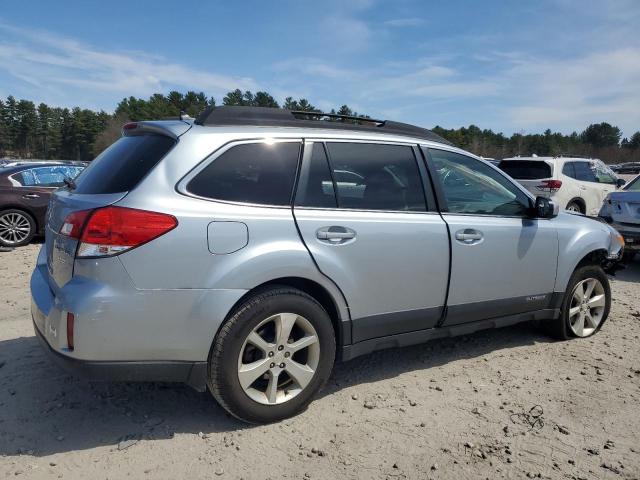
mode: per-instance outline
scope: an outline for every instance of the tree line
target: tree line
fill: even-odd
[[[0,157],[23,158],[90,160],[119,137],[122,125],[129,121],[175,117],[183,112],[195,118],[206,107],[217,105],[215,99],[200,92],[190,91],[184,94],[173,90],[166,95],[156,93],[147,99],[132,97],[125,98],[117,106],[113,114],[88,109],[51,107],[43,103],[37,104],[28,100],[17,100],[12,96],[0,100]],[[640,131],[624,139],[619,128],[604,122],[590,125],[582,131],[566,135],[548,129],[540,134],[515,133],[509,136],[473,125],[456,129],[446,129],[436,125],[432,130],[457,146],[481,156],[493,158],[502,158],[515,155],[575,155],[599,158],[609,163],[617,163],[625,161],[640,161]],[[281,105],[270,93],[262,91],[254,92],[237,90],[226,93],[222,100],[222,105],[241,106],[256,106],[315,112],[320,111],[306,99],[294,99],[288,96]],[[350,116],[359,116],[347,104],[328,113]]]

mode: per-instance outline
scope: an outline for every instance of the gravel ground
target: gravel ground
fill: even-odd
[[[124,478],[242,478],[247,479],[324,478],[640,478],[640,352],[640,263],[636,263],[613,280],[614,303],[608,323],[593,339],[554,343],[528,324],[402,349],[380,352],[337,366],[328,386],[303,415],[269,426],[246,426],[228,416],[210,397],[180,385],[91,383],[71,377],[49,361],[33,336],[29,307],[28,279],[40,245],[0,254],[0,477],[117,479]]]

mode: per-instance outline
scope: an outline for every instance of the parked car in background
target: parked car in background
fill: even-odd
[[[528,191],[537,196],[544,196],[554,200],[561,208],[591,216],[597,216],[606,195],[614,191],[620,186],[624,184],[609,167],[600,160],[594,159],[567,157],[540,157],[533,156],[506,158],[500,162],[499,168],[523,185]]]
[[[65,178],[74,179],[85,167],[81,165],[67,163],[22,161],[11,161],[0,167],[0,246],[9,247],[16,247],[28,244],[37,235],[44,234],[45,215],[52,191],[64,185]]]
[[[560,213],[546,197],[535,197],[495,167],[420,127],[368,118],[324,121],[337,115],[314,114],[316,120],[282,109],[219,107],[206,110],[196,121],[133,122],[124,126],[123,137],[99,155],[78,178],[76,188],[60,189],[53,194],[46,238],[30,281],[35,332],[46,350],[70,369],[93,378],[185,382],[204,392],[207,387],[225,410],[247,422],[272,422],[301,412],[329,378],[336,358],[346,360],[384,348],[402,346],[530,320],[541,320],[558,339],[592,336],[604,325],[612,301],[606,270],[614,267],[624,247],[619,234],[605,223],[576,214]]]
[[[619,232],[623,237],[626,244],[624,252],[625,261],[631,261],[640,250],[640,175],[638,175],[624,186],[622,190],[610,193],[605,200],[599,215],[602,218]]]
[[[619,164],[611,167],[615,172],[621,174],[640,174],[640,162],[629,162],[627,163]]]

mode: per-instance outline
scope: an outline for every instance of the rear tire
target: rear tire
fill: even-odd
[[[575,338],[586,338],[595,334],[600,330],[607,319],[610,310],[611,300],[611,292],[608,277],[600,266],[588,265],[575,270],[568,284],[562,304],[559,318],[547,323],[547,332],[556,339],[564,340]]]
[[[336,351],[335,334],[330,317],[320,304],[304,292],[289,287],[278,287],[257,294],[249,298],[233,311],[216,336],[209,355],[207,382],[210,390],[219,404],[238,419],[251,423],[270,423],[293,416],[304,410],[327,381],[331,373]]]
[[[578,202],[572,201],[568,203],[565,210],[574,212],[584,214],[585,212],[582,207]]]
[[[0,212],[0,246],[12,248],[23,246],[29,244],[35,235],[36,231],[36,224],[34,218],[28,213],[22,210],[16,209],[9,209]]]

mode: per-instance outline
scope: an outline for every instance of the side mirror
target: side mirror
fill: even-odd
[[[538,196],[535,201],[534,212],[535,217],[539,218],[548,219],[556,217],[558,215],[559,207],[546,197]]]
[[[626,181],[624,179],[620,178],[619,177],[616,181],[616,184],[617,188],[620,188],[626,184]]]

